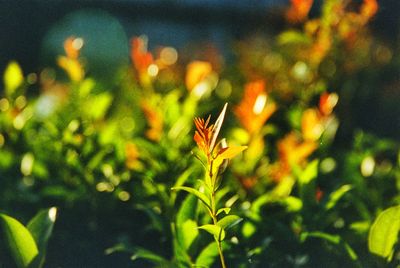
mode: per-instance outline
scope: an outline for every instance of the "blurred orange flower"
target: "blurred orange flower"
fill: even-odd
[[[319,109],[322,114],[326,116],[331,114],[338,101],[339,98],[337,93],[331,93],[325,92],[320,96],[319,105]]]
[[[146,101],[142,101],[141,104],[141,108],[146,118],[149,128],[146,132],[146,137],[154,141],[159,141],[161,138],[163,130],[163,118],[160,112]]]
[[[80,38],[70,37],[65,40],[64,45],[64,49],[67,56],[58,56],[57,61],[58,65],[65,70],[72,81],[78,82],[82,80],[84,76],[84,70],[78,58],[80,53],[80,49],[81,49],[83,45],[83,40]]]
[[[194,89],[196,85],[197,85],[202,81],[209,75],[210,75],[212,71],[212,67],[210,63],[209,62],[201,61],[193,61],[187,65],[187,68],[185,81],[187,89],[190,91]]]
[[[364,0],[362,5],[361,8],[360,13],[363,19],[364,23],[365,23],[372,17],[377,13],[378,9],[378,4],[376,0]]]
[[[301,127],[302,133],[304,140],[311,141],[315,141],[319,139],[323,132],[324,131],[323,120],[322,116],[317,109],[310,108],[306,110],[303,113],[301,121]]]
[[[153,63],[153,57],[151,53],[147,51],[147,41],[145,38],[141,37],[136,37],[131,40],[131,59],[136,69],[139,73],[143,73],[147,72],[148,67]]]
[[[275,181],[279,182],[285,177],[291,174],[292,166],[297,165],[302,165],[306,161],[307,157],[313,153],[317,149],[318,145],[315,141],[302,141],[300,137],[295,134],[297,133],[291,132],[278,142],[279,161],[271,167],[270,172],[271,176]]]
[[[259,132],[265,123],[277,109],[276,104],[268,101],[268,97],[265,88],[265,83],[263,80],[259,80],[259,81],[248,83],[245,87],[244,95],[239,105],[234,108],[234,112],[243,127],[251,134]]]
[[[129,142],[125,145],[126,165],[129,169],[133,169],[137,167],[138,165],[139,152],[136,145],[134,143],[130,142]]]
[[[287,10],[286,15],[287,20],[292,23],[300,22],[306,19],[311,8],[313,3],[313,0],[291,0],[291,5],[289,9]]]

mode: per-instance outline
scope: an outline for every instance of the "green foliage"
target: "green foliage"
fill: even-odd
[[[400,230],[400,206],[396,206],[387,209],[380,213],[376,219],[371,226],[369,234],[368,241],[369,250],[373,253],[385,258],[389,261],[393,258],[394,251],[394,247],[397,243],[398,237]]]

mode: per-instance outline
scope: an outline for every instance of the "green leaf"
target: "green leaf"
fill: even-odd
[[[218,256],[218,248],[216,243],[214,242],[212,242],[202,250],[196,259],[195,263],[195,267],[203,267],[208,268],[206,267],[211,267],[212,265],[215,261]]]
[[[15,219],[4,214],[0,214],[0,222],[5,239],[6,243],[8,246],[13,257],[17,267],[23,268],[29,266],[32,262],[38,255],[38,249],[34,239],[28,229],[25,228],[20,222]]]
[[[299,31],[291,30],[281,33],[278,37],[277,40],[279,45],[296,44],[308,44],[310,43],[310,39],[303,33]]]
[[[168,264],[168,261],[161,256],[151,251],[138,247],[136,247],[134,251],[136,252],[131,256],[131,260],[144,259],[149,261],[155,264],[164,265]]]
[[[325,209],[328,210],[334,207],[336,204],[344,195],[346,193],[352,189],[352,186],[350,185],[343,185],[338,189],[333,192],[329,195],[329,198],[325,206]]]
[[[179,242],[184,249],[188,249],[198,234],[197,224],[195,220],[196,212],[198,203],[197,198],[193,195],[188,195],[182,204],[178,212],[176,222],[177,237]]]
[[[234,226],[243,220],[243,219],[236,215],[228,215],[226,216],[217,222],[217,225],[223,228],[223,229],[227,229],[232,227]]]
[[[171,190],[182,190],[190,193],[196,196],[210,211],[212,210],[211,207],[210,202],[206,195],[195,189],[190,187],[180,186],[176,187],[172,187]]]
[[[112,95],[107,92],[92,96],[91,97],[87,99],[87,103],[83,107],[84,111],[88,117],[89,117],[96,120],[104,117],[108,109],[112,102]]]
[[[368,242],[369,250],[373,253],[388,259],[390,261],[392,257],[393,253],[393,248],[397,241],[398,236],[400,229],[400,206],[396,206],[385,210],[379,214],[377,218],[372,225],[369,233]]]
[[[8,65],[5,71],[3,79],[4,80],[5,88],[6,95],[9,96],[13,95],[16,89],[22,84],[24,77],[21,69],[17,62],[13,61],[11,61]]]
[[[225,214],[229,214],[229,213],[231,209],[232,208],[226,207],[218,209],[217,214],[216,212],[217,217],[220,213],[224,212]]]
[[[299,183],[304,185],[307,184],[308,184],[317,177],[318,173],[318,167],[319,161],[317,160],[315,160],[310,163],[307,166],[301,173],[299,176]]]
[[[225,237],[225,232],[221,226],[209,224],[208,224],[197,227],[206,231],[215,236],[214,237],[214,238],[219,241],[223,241]]]
[[[39,256],[35,259],[35,263],[36,263],[38,267],[41,267],[44,261],[48,240],[50,238],[56,218],[57,210],[55,207],[49,209],[43,210],[36,214],[34,218],[31,219],[27,226],[28,230],[31,232],[32,236],[36,242],[39,252]]]

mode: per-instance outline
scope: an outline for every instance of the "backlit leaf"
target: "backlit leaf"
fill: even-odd
[[[5,240],[17,266],[18,267],[23,268],[29,266],[34,260],[38,255],[38,249],[34,239],[28,229],[23,226],[20,222],[13,218],[3,214],[0,214],[0,222],[2,230]]]
[[[372,225],[369,233],[368,242],[369,250],[373,253],[385,258],[391,260],[393,253],[393,248],[397,241],[398,236],[400,229],[400,206],[396,206],[385,210],[379,214],[377,218]]]

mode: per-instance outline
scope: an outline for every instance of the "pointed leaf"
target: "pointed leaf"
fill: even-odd
[[[232,227],[234,226],[243,220],[243,219],[236,215],[228,215],[218,221],[217,225],[223,228],[223,229],[227,229]]]
[[[20,222],[15,219],[4,214],[0,214],[0,224],[4,235],[5,241],[8,246],[13,257],[18,267],[23,268],[29,266],[32,262],[38,255],[38,249],[34,239],[28,229],[25,228]]]
[[[213,235],[216,240],[220,241],[224,240],[225,236],[225,231],[219,226],[217,225],[207,224],[199,227],[198,228],[206,231]]]
[[[213,133],[214,133],[212,138],[211,141],[210,145],[210,149],[213,150],[214,147],[219,133],[223,123],[227,107],[228,104],[226,102],[218,118],[217,119],[213,128]]]
[[[211,207],[210,202],[206,195],[195,189],[190,187],[180,186],[178,187],[172,187],[171,190],[182,190],[190,193],[194,195],[199,198],[199,200],[203,202],[203,204],[205,204],[210,211],[211,209]]]
[[[57,210],[54,206],[52,208],[40,211],[35,217],[31,219],[27,226],[28,229],[31,233],[37,245],[39,252],[39,256],[35,259],[35,263],[37,263],[37,266],[40,267],[44,261],[48,240],[50,238],[56,218]]]
[[[388,259],[391,260],[393,253],[393,248],[397,241],[398,236],[400,229],[400,206],[396,206],[385,210],[379,214],[377,218],[372,225],[369,233],[368,242],[369,250],[373,253]]]

